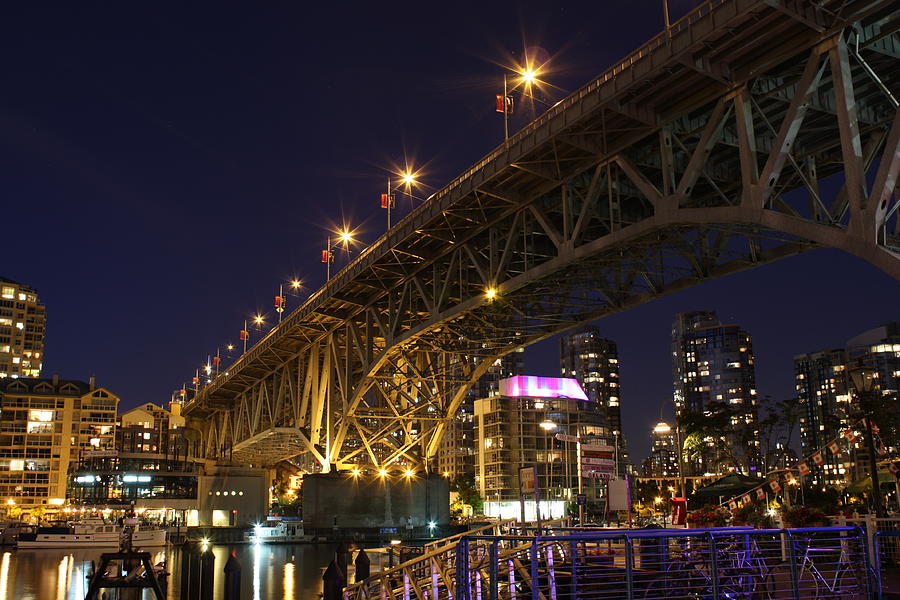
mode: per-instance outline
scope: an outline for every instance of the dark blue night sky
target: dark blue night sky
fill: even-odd
[[[279,283],[298,276],[313,290],[326,278],[318,256],[328,231],[344,222],[359,230],[363,245],[384,231],[385,216],[377,202],[389,171],[409,163],[422,169],[425,197],[493,148],[502,138],[502,123],[493,106],[505,66],[521,59],[525,47],[542,47],[552,59],[544,78],[556,86],[545,99],[555,102],[656,33],[663,23],[657,0],[604,2],[378,3],[191,3],[117,4],[21,3],[0,8],[0,196],[4,214],[0,275],[36,286],[49,310],[45,373],[83,380],[93,374],[131,406],[148,401],[163,403],[219,345],[235,342],[243,320],[258,311],[269,312]],[[713,308],[727,321],[740,323],[754,335],[760,394],[784,399],[793,395],[792,355],[841,344],[863,330],[899,318],[899,283],[854,257],[823,250],[705,284],[600,322],[603,333],[621,344],[623,419],[634,459],[645,455],[648,431],[671,392],[669,329],[676,311]],[[558,371],[557,340],[537,344],[526,356],[530,373],[554,375]],[[695,4],[689,0],[670,0],[674,17]],[[521,115],[511,123],[517,129],[527,120]]]

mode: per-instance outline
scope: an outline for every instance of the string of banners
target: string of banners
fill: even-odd
[[[859,438],[859,434],[854,430],[857,426],[865,424],[865,418],[842,432],[835,438],[796,464],[795,468],[801,477],[811,474],[810,464],[820,467],[824,465],[826,452],[836,456],[840,455],[843,451],[842,444],[852,444]],[[742,494],[737,495],[719,505],[735,511],[738,507],[738,500],[743,504],[766,499],[767,488],[777,495],[782,489],[781,474],[769,478],[758,486]],[[900,472],[900,463],[891,463],[888,468],[896,477]],[[878,441],[878,454],[883,456],[887,452],[879,436]],[[880,431],[873,420],[871,424],[873,433],[876,437]]]

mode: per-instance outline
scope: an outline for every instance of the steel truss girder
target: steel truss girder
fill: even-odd
[[[472,385],[504,354],[567,329],[704,281],[816,247],[840,248],[864,259],[899,279],[897,184],[900,173],[900,113],[861,67],[848,58],[846,26],[830,27],[831,19],[806,11],[820,29],[801,46],[763,62],[765,69],[731,68],[736,82],[723,88],[718,75],[709,79],[709,96],[668,115],[658,106],[655,119],[632,120],[625,112],[600,106],[538,143],[540,129],[516,142],[531,149],[513,160],[511,148],[468,174],[471,189],[438,210],[424,205],[386,238],[387,250],[352,264],[335,278],[331,295],[320,294],[288,319],[283,333],[274,332],[186,409],[204,433],[207,455],[260,464],[308,452],[325,470],[357,463],[423,465],[436,453],[445,426]],[[866,59],[895,97],[900,91],[900,61],[890,53],[876,53]],[[883,8],[861,12],[876,15],[880,37],[899,14]]]

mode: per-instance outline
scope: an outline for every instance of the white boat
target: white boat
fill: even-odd
[[[298,521],[290,521],[269,519],[266,523],[254,525],[252,530],[244,535],[245,540],[252,543],[308,543],[314,541],[314,536],[304,534],[302,522]]]
[[[124,528],[118,525],[98,519],[87,519],[80,522],[43,527],[33,527],[31,532],[21,532],[16,543],[19,548],[64,548],[97,547],[119,548],[130,532],[132,548],[140,548],[162,546],[166,544],[166,531],[162,529],[141,528],[137,526]]]

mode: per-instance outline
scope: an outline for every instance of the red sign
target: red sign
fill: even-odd
[[[671,498],[670,501],[672,508],[672,525],[677,525],[681,526],[686,524],[686,498]]]
[[[327,263],[331,260],[333,259],[333,253],[329,250],[322,250],[321,253],[321,262],[323,263]]]
[[[283,304],[283,298],[280,296],[275,296],[274,303],[274,307],[277,308],[281,308]]]
[[[384,209],[391,208],[391,209],[395,208],[395,198],[394,194],[381,193],[381,208]]]
[[[497,94],[495,100],[495,112],[501,113],[505,113],[505,99],[503,94]]]
[[[212,363],[214,367],[218,367],[220,364],[221,360],[219,356],[216,356],[212,358]]]
[[[248,340],[249,336],[249,332],[246,330],[241,330],[239,336],[240,341],[244,341]]]

